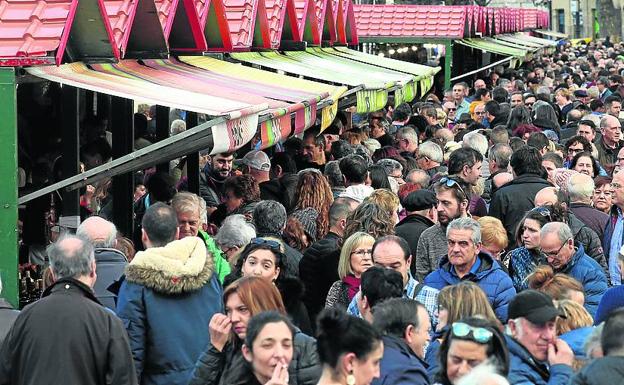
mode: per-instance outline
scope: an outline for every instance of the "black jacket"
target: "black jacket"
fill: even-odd
[[[578,219],[582,221],[586,225],[596,232],[599,238],[599,239],[603,239],[604,231],[605,228],[609,219],[609,215],[587,204],[581,203],[571,203],[570,209]]]
[[[517,177],[497,190],[493,195],[489,210],[489,215],[500,219],[505,227],[510,243],[510,247],[514,245],[516,227],[527,211],[534,207],[534,198],[538,191],[545,187],[551,187],[551,184],[540,176],[533,174],[525,174]]]
[[[235,341],[227,343],[221,353],[209,342],[207,349],[201,355],[198,360],[189,385],[219,385],[248,384],[251,378],[248,366],[242,356],[240,342],[235,336]],[[297,330],[294,339],[294,351],[293,358],[289,366],[289,385],[316,385],[321,375],[321,367],[316,348],[316,340],[304,334]]]
[[[81,282],[73,279],[61,279],[47,289],[40,300],[26,307],[21,313],[0,349],[0,385],[43,384],[78,384],[82,385],[127,384],[137,384],[134,366],[126,331],[121,320],[97,301],[91,289]]]
[[[97,248],[95,253],[97,280],[94,286],[94,291],[97,298],[103,305],[115,312],[116,304],[117,294],[110,291],[109,287],[119,280],[124,273],[125,268],[128,263],[125,255],[116,249],[102,248]]]
[[[4,298],[0,298],[0,346],[2,343],[19,314],[19,311],[15,310]]]
[[[593,385],[616,384],[624,383],[624,357],[620,356],[606,356],[608,357],[599,358],[592,361],[588,365],[581,369],[579,373],[573,377],[570,383],[572,385]]]
[[[422,232],[428,228],[434,225],[434,222],[423,216],[417,214],[413,214],[406,217],[395,226],[395,234],[405,239],[408,243],[413,256],[414,256],[416,253],[418,242]],[[416,275],[415,266],[415,258],[413,257],[412,260],[412,264],[410,268],[412,275]]]
[[[263,182],[259,184],[261,199],[264,200],[273,200],[281,203],[285,208],[287,212],[291,212],[294,207],[295,201],[295,193],[298,177],[296,173],[286,173],[279,178],[272,179],[268,181]]]
[[[338,278],[337,267],[337,263],[328,265],[323,262],[329,256],[340,250],[339,244],[340,236],[330,231],[326,236],[308,247],[305,251],[299,265],[299,275],[305,287],[305,291],[304,302],[311,320],[315,320],[317,315],[324,307],[327,294],[331,286]],[[334,266],[334,271],[330,271]]]

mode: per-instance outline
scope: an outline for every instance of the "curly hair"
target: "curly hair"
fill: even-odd
[[[260,192],[259,185],[253,177],[249,175],[242,175],[238,176],[232,176],[226,179],[224,183],[224,191],[230,191],[238,198],[243,199],[242,205],[252,202],[256,202],[260,200]]]
[[[394,224],[390,213],[375,203],[368,201],[361,204],[352,212],[348,215],[344,232],[343,239],[347,239],[353,234],[359,231],[364,232],[376,238],[394,234]]]
[[[377,189],[363,201],[377,203],[380,207],[386,211],[391,215],[392,212],[397,212],[400,206],[400,202],[399,198],[396,194],[391,191],[387,189]]]
[[[285,227],[282,233],[283,239],[288,245],[301,252],[303,252],[306,248],[310,246],[309,242],[304,242],[305,231],[303,226],[299,220],[293,216],[289,216]]]
[[[312,169],[306,169],[299,172],[298,180],[296,190],[296,201],[295,210],[304,209],[310,207],[316,209],[318,213],[317,222],[317,240],[322,238],[329,232],[329,211],[330,207],[333,202],[333,194],[330,186],[326,178],[318,170]]]

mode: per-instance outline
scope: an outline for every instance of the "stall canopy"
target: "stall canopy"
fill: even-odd
[[[527,49],[517,48],[499,44],[498,43],[483,39],[463,39],[461,40],[457,40],[457,43],[476,49],[500,55],[512,57],[511,62],[512,67],[515,67],[516,63],[524,61],[532,56],[531,52]]]
[[[524,47],[545,53],[549,53],[556,49],[556,42],[551,40],[543,39],[531,36],[527,34],[521,33],[512,34],[498,35],[494,37],[497,41],[506,42],[513,44],[521,48]]]
[[[566,34],[550,30],[538,29],[536,29],[535,32],[542,34],[542,35],[552,37],[558,39],[566,39],[569,37]]]
[[[287,51],[282,54],[275,52],[258,52],[232,53],[231,57],[242,62],[327,82],[341,84],[355,90],[357,99],[357,112],[364,113],[379,110],[386,105],[388,98],[388,92],[395,91],[395,104],[413,100],[417,93],[417,81],[430,76],[432,68],[428,67],[427,72],[419,67],[410,67],[411,71],[416,71],[422,77],[418,78],[408,70],[399,71],[392,69],[390,65],[380,66],[373,62],[374,56],[361,53],[357,53],[359,59],[348,50],[341,48],[331,50],[318,48],[309,48],[305,51]],[[431,81],[423,81],[422,86],[431,86]]]

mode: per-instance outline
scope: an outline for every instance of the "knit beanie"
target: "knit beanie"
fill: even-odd
[[[312,242],[316,241],[317,237],[317,225],[318,211],[313,208],[310,207],[298,210],[297,210],[292,213],[291,216],[298,220],[302,225],[307,236],[310,237]]]

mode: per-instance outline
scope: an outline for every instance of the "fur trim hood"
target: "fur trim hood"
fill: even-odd
[[[172,242],[163,247],[154,247],[137,253],[132,261],[126,268],[126,279],[130,282],[142,285],[157,292],[168,294],[177,294],[196,291],[205,285],[211,278],[214,271],[214,262],[212,256],[208,254],[203,241],[197,237],[187,237]]]

